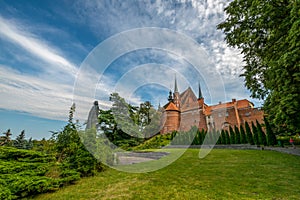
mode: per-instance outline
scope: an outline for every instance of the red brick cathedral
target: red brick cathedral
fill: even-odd
[[[198,99],[190,87],[187,88],[183,93],[179,93],[176,78],[175,79],[175,83],[174,92],[170,91],[168,99],[169,102],[162,108],[164,125],[161,131],[162,135],[163,134],[171,132],[175,130],[180,131],[188,131],[191,127],[196,126],[201,130],[217,130],[228,129],[229,126],[237,126],[244,125],[247,121],[249,124],[258,120],[259,124],[263,122],[263,111],[259,109],[254,107],[253,103],[252,103],[246,99],[240,100],[232,99],[232,102],[221,103],[214,105],[209,106],[204,103],[204,99],[202,95],[201,89],[199,83]]]

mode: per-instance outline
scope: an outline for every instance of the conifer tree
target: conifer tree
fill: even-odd
[[[254,145],[253,135],[249,125],[247,121],[245,123],[245,127],[247,139],[247,142],[252,145]]]
[[[234,127],[235,135],[235,143],[237,144],[241,144],[240,137],[241,139],[240,135],[240,132],[238,127],[236,126]]]
[[[247,142],[245,131],[243,126],[242,125],[241,123],[240,128],[241,140],[241,144],[246,144]]]
[[[259,145],[258,131],[256,126],[255,125],[253,121],[252,120],[252,125],[253,139],[255,145]]]
[[[264,131],[263,131],[261,126],[259,122],[256,120],[257,131],[259,140],[259,144],[266,146],[267,144],[266,137]]]
[[[10,129],[7,130],[7,131],[3,133],[5,135],[1,137],[0,138],[0,146],[11,146],[12,141],[11,140],[11,134],[12,136]]]
[[[19,149],[26,149],[27,142],[25,138],[25,130],[22,130],[20,134],[20,135],[17,136],[15,141],[14,142],[14,147],[18,148]]]
[[[274,133],[271,126],[266,118],[267,117],[264,117],[264,121],[266,130],[267,139],[267,143],[269,146],[273,146],[277,143],[275,134]]]
[[[220,140],[220,144],[226,144],[225,133],[224,129],[221,130]]]
[[[235,133],[232,127],[230,125],[229,129],[230,137],[230,144],[235,144]]]
[[[230,144],[230,138],[228,130],[225,130],[225,136],[226,144]]]

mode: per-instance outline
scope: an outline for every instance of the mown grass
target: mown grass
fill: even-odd
[[[247,150],[213,150],[208,156],[203,159],[198,158],[199,150],[195,149],[189,149],[177,160],[166,167],[153,172],[143,173],[128,173],[110,169],[93,177],[81,179],[77,184],[65,187],[56,192],[44,194],[35,197],[34,199],[53,199],[57,200],[76,199],[300,199],[300,157],[271,151]],[[181,150],[169,149],[171,155]],[[146,163],[135,164],[142,165],[146,166]],[[147,164],[151,165],[152,160]]]

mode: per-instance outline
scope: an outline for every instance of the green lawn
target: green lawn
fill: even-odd
[[[143,173],[128,173],[110,169],[96,176],[82,179],[75,184],[61,189],[57,192],[44,194],[38,196],[33,199],[51,199],[55,200],[80,199],[300,199],[300,157],[271,151],[247,150],[213,150],[208,156],[203,159],[198,158],[199,150],[193,149],[189,149],[185,154],[176,161],[164,168],[153,172]],[[171,155],[181,150],[170,149]],[[135,164],[144,166],[151,165],[151,162],[147,163]]]

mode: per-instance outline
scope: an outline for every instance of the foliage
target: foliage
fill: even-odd
[[[29,150],[18,149],[11,147],[0,147],[0,191],[0,199],[15,199],[49,191],[57,190],[61,186],[68,183],[78,180],[79,177],[61,176],[61,171],[57,171],[59,177],[52,177],[47,175],[51,168],[56,165],[55,158],[54,156],[45,154],[40,152]]]
[[[5,136],[1,136],[0,139],[0,146],[10,146],[12,145],[11,134],[12,136],[10,129],[7,130],[7,131],[3,133],[4,135]]]
[[[253,134],[253,140],[255,145],[259,145],[259,139],[257,127],[255,125],[253,121],[251,122],[251,126]]]
[[[268,146],[275,146],[273,145],[277,144],[276,137],[273,131],[271,126],[266,118],[264,116],[265,129],[266,127],[267,142]]]
[[[263,131],[261,126],[259,122],[256,120],[257,131],[258,135],[258,143],[265,146],[267,145],[266,135],[265,135],[264,131]]]
[[[244,72],[242,75],[245,79],[245,85],[252,93],[251,97],[265,99],[264,110],[268,115],[268,120],[277,127],[277,131],[296,134],[300,132],[300,86],[300,24],[300,5],[299,1],[290,0],[274,1],[246,0],[233,0],[225,10],[227,17],[224,22],[218,25],[218,29],[222,29],[226,36],[226,41],[230,46],[239,48],[242,52],[244,57]]]
[[[172,133],[161,135],[157,135],[153,137],[152,138],[147,140],[143,143],[137,146],[132,148],[134,150],[154,149],[158,149],[163,147],[169,145],[172,139],[172,134],[177,134],[174,132]]]
[[[238,127],[236,126],[234,126],[235,136],[235,144],[241,144],[241,134]]]
[[[246,144],[247,142],[247,140],[244,128],[241,123],[240,128],[241,142],[241,144]]]
[[[160,129],[161,116],[161,112],[154,109],[150,102],[147,101],[143,103],[141,103],[139,107],[133,106],[126,102],[124,98],[120,97],[118,93],[111,93],[110,100],[113,104],[110,110],[100,110],[99,119],[100,128],[100,132],[103,132],[112,143],[119,147],[123,149],[129,149],[142,143],[145,139],[150,138],[159,133]]]
[[[230,144],[235,144],[235,133],[232,127],[230,126],[229,126],[230,140]]]
[[[19,149],[32,149],[33,145],[32,138],[31,138],[28,140],[25,139],[25,130],[22,130],[20,134],[20,136],[19,134],[13,142],[13,146]]]
[[[228,130],[225,130],[225,136],[226,144],[231,144],[230,139],[229,133]]]
[[[252,145],[254,145],[253,135],[251,131],[250,127],[247,121],[245,123],[245,127],[247,139],[247,142]]]

